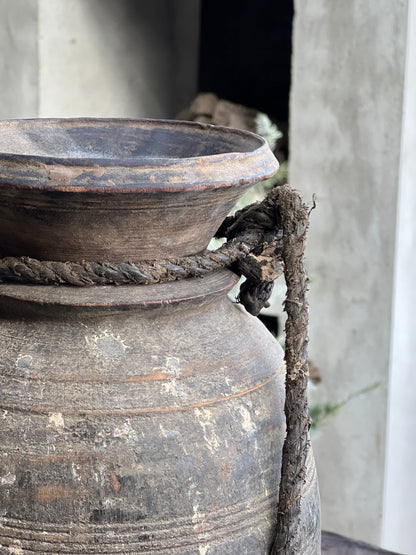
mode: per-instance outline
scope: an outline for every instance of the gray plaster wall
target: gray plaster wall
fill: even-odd
[[[416,377],[414,357],[415,348],[416,270],[415,256],[416,248],[416,42],[416,0],[410,0],[409,9],[408,41],[404,101],[404,110],[398,209],[398,223],[396,239],[396,266],[394,296],[394,308],[392,332],[392,351],[389,396],[388,440],[385,493],[385,507],[383,527],[383,542],[386,547],[407,554],[416,553],[416,448],[415,433],[416,411]]]
[[[39,0],[39,36],[40,98],[39,113],[40,117],[51,116],[154,117],[159,118],[173,117],[183,106],[178,104],[179,99],[191,98],[195,94],[198,28],[196,18],[187,32],[184,24],[189,16],[197,18],[199,3],[194,1],[188,15],[189,0],[174,2],[170,0],[69,0],[60,3],[54,0]],[[188,74],[184,77],[184,65],[188,62]],[[182,88],[179,96],[178,85]]]
[[[139,116],[162,117],[171,107],[170,89],[168,85],[170,73],[169,51],[171,40],[168,17],[162,17],[168,9],[168,0],[155,0],[151,2],[133,2],[129,0],[69,0],[60,3],[53,0],[39,0],[39,32],[40,100],[39,113],[40,117],[71,116],[135,117]]]
[[[148,117],[165,118],[174,117],[196,95],[197,79],[200,0],[0,0],[0,118],[93,116],[100,117]]]
[[[353,399],[329,420],[314,443],[321,493],[323,528],[375,543],[380,543],[382,522],[387,406],[397,201],[399,176],[407,18],[407,0],[307,0],[295,0],[295,11],[290,133],[290,182],[309,199],[316,193],[318,208],[312,213],[308,247],[308,263],[311,280],[310,293],[310,357],[322,372],[323,382],[312,394],[312,401],[338,401],[371,384],[381,384],[373,391]]]
[[[38,25],[37,0],[0,0],[0,119],[20,118],[33,116],[37,113],[39,92],[38,85],[38,64],[37,47]]]

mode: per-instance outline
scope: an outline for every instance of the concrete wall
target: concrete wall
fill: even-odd
[[[122,117],[174,117],[196,94],[197,80],[199,0],[79,0],[0,0],[0,115],[2,119],[17,117],[59,117],[82,116]]]
[[[416,446],[415,435],[416,411],[416,376],[414,358],[415,347],[416,271],[415,257],[416,249],[416,161],[415,153],[416,145],[416,0],[411,0],[409,14],[407,58],[404,97],[404,110],[398,210],[398,227],[396,239],[396,266],[392,336],[392,351],[389,396],[388,440],[385,495],[385,508],[383,532],[383,542],[386,547],[408,554],[415,553],[416,545]]]
[[[53,0],[39,0],[39,84],[40,96],[39,113],[40,117],[63,116],[136,116],[162,117],[171,111],[171,54],[172,41],[167,14],[169,9],[168,0],[155,0],[151,2],[133,2],[129,0],[66,0],[60,3]]]
[[[37,0],[0,0],[0,119],[24,117],[29,117],[37,114],[38,100],[38,67],[37,45],[38,27]]]
[[[314,444],[321,490],[323,528],[379,544],[381,538],[388,383],[398,187],[399,178],[407,20],[407,0],[308,0],[295,3],[294,44],[291,103],[290,182],[308,198],[317,193],[318,207],[312,214],[308,249],[309,269],[311,280],[310,303],[311,310],[310,355],[322,372],[323,382],[313,395],[312,400],[342,400],[350,394],[378,381],[381,385],[372,392],[352,400],[335,416],[331,417]]]

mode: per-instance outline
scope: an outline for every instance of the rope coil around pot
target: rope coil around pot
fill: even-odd
[[[301,490],[305,479],[307,454],[309,449],[309,435],[310,421],[306,389],[308,377],[307,349],[308,307],[306,297],[308,282],[303,262],[310,211],[297,192],[285,185],[274,188],[263,201],[246,207],[231,217],[226,218],[216,233],[216,237],[225,237],[228,241],[215,251],[205,251],[200,254],[169,261],[148,261],[116,263],[39,261],[28,257],[0,259],[0,282],[13,282],[30,284],[86,286],[160,283],[204,275],[208,272],[227,267],[246,278],[240,289],[238,300],[252,315],[257,315],[268,303],[275,279],[284,272],[287,289],[285,308],[287,314],[285,358],[287,371],[285,409],[287,433],[283,448],[278,510],[275,539],[271,554],[295,555],[299,553],[296,542],[301,506]]]
[[[0,282],[9,282],[44,285],[69,285],[81,287],[99,285],[124,285],[131,284],[142,285],[166,282],[193,277],[201,277],[207,273],[226,267],[247,278],[241,289],[239,300],[251,314],[257,315],[267,302],[272,290],[273,282],[283,272],[280,261],[283,243],[283,236],[277,207],[278,189],[274,189],[261,203],[255,203],[237,212],[235,216],[226,218],[217,232],[215,237],[225,237],[228,241],[215,251],[206,250],[202,253],[177,259],[161,261],[148,261],[113,263],[109,262],[69,262],[41,261],[28,257],[7,257],[0,259]]]

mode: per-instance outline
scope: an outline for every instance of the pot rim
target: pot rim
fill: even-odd
[[[40,154],[27,154],[7,152],[0,152],[0,187],[8,186],[13,188],[68,192],[115,193],[147,193],[151,192],[207,189],[255,183],[272,176],[278,170],[278,163],[264,138],[248,131],[195,122],[157,119],[107,118],[41,118],[4,120],[0,122],[0,131],[29,126],[44,127],[57,125],[63,128],[68,125],[73,127],[92,126],[100,127],[116,124],[124,126],[134,126],[139,130],[173,129],[187,130],[203,142],[204,134],[217,134],[219,138],[234,138],[240,149],[214,154],[181,157],[155,156],[132,157],[128,158],[51,156]]]

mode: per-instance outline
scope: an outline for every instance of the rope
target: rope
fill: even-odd
[[[311,420],[309,413],[307,394],[307,386],[309,373],[307,356],[308,334],[308,305],[307,300],[308,280],[304,266],[304,255],[310,210],[302,201],[301,196],[286,185],[279,189],[278,199],[283,227],[283,254],[284,272],[287,290],[284,308],[287,314],[285,329],[286,393],[285,405],[286,425],[286,439],[283,447],[276,536],[271,555],[298,555],[303,550],[298,541],[308,541],[301,535],[301,510],[302,490],[306,476],[306,462],[310,446],[309,431]]]

